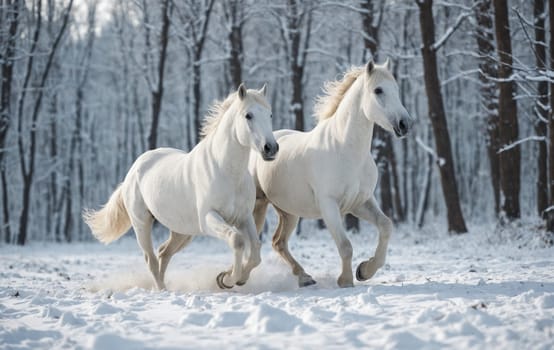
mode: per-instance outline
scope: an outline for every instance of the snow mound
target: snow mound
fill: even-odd
[[[253,330],[258,333],[296,332],[295,333],[305,334],[314,331],[311,327],[307,326],[298,318],[282,310],[265,304],[262,304],[253,309],[245,324],[248,328]]]

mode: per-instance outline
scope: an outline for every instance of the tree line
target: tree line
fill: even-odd
[[[374,0],[325,1],[305,0],[126,0],[114,2],[99,0],[0,0],[0,124],[1,238],[6,243],[25,244],[28,240],[69,241],[90,239],[80,218],[83,207],[97,207],[122,179],[134,159],[144,151],[164,145],[189,150],[197,143],[202,119],[213,100],[223,98],[243,81],[250,87],[259,87],[267,81],[274,115],[274,127],[307,130],[313,127],[312,106],[325,81],[336,79],[351,66],[390,58],[405,107],[420,120],[411,136],[400,140],[375,127],[372,151],[379,167],[380,179],[377,194],[384,212],[396,222],[405,222],[420,227],[439,220],[453,233],[465,233],[469,224],[496,222],[501,226],[523,217],[538,223],[539,232],[554,232],[554,90],[554,0],[475,0],[453,1],[412,0],[396,1]],[[346,217],[346,226],[357,231],[358,223],[355,217]]]

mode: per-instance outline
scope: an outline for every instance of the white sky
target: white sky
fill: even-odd
[[[112,10],[114,5],[114,1],[122,1],[120,0],[74,0],[73,11],[75,22],[74,26],[72,26],[72,35],[75,37],[82,37],[88,29],[87,18],[89,7],[95,4],[97,5],[96,14],[96,23],[95,30],[97,34],[110,19]],[[62,0],[63,6],[67,6],[67,0]]]

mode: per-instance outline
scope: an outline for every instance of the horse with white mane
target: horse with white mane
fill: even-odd
[[[101,210],[84,212],[84,219],[97,239],[106,244],[118,239],[132,226],[158,289],[165,289],[164,276],[170,257],[189,243],[195,235],[210,235],[226,241],[234,252],[234,262],[231,270],[220,273],[215,280],[221,289],[246,283],[252,269],[260,263],[260,243],[252,214],[255,201],[255,187],[247,168],[251,149],[258,151],[265,161],[274,160],[279,147],[272,134],[271,117],[271,107],[266,100],[266,85],[260,90],[248,90],[241,84],[237,92],[231,94],[222,102],[214,105],[202,128],[203,139],[188,153],[177,149],[160,148],[143,153],[134,163],[122,183],[115,191]],[[171,230],[169,239],[160,246],[156,257],[152,247],[151,230],[155,219]],[[246,240],[250,243],[250,251],[247,258],[244,253]]]
[[[268,204],[272,203],[278,214],[278,226],[273,237],[273,247],[289,264],[301,287],[314,284],[314,280],[292,256],[288,248],[288,240],[300,217],[323,219],[337,246],[342,262],[342,272],[338,279],[338,286],[343,287],[353,286],[352,263],[352,246],[343,227],[342,217],[349,213],[375,224],[379,231],[379,242],[373,257],[357,266],[356,276],[359,281],[370,279],[384,263],[388,242],[392,229],[392,221],[379,209],[373,194],[378,176],[377,167],[370,152],[374,123],[399,136],[403,136],[408,132],[414,121],[400,101],[397,82],[389,71],[387,62],[383,65],[376,65],[371,61],[364,67],[354,68],[347,72],[341,80],[326,84],[326,95],[318,100],[315,112],[318,122],[312,131],[304,132],[289,130],[280,130],[273,133],[280,145],[279,157],[273,163],[264,163],[257,155],[251,154],[249,167],[257,185],[256,204],[254,215],[258,233],[263,225]]]

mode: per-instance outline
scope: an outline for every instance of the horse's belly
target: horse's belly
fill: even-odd
[[[302,181],[298,183],[284,181],[283,183],[279,183],[272,185],[267,196],[271,203],[279,209],[296,216],[307,218],[319,218],[320,216],[313,193],[307,184]]]
[[[191,208],[186,198],[181,198],[175,197],[176,201],[173,203],[159,203],[156,205],[149,206],[150,210],[157,221],[172,231],[183,234],[195,235],[199,233],[200,229],[195,208]]]
[[[271,163],[264,163],[258,170],[258,178],[259,184],[264,193],[272,204],[278,208],[290,214],[302,217],[311,218],[316,218],[320,215],[316,205],[315,197],[304,172],[301,167],[297,167],[295,162],[290,161],[285,164],[280,164],[275,161]]]

